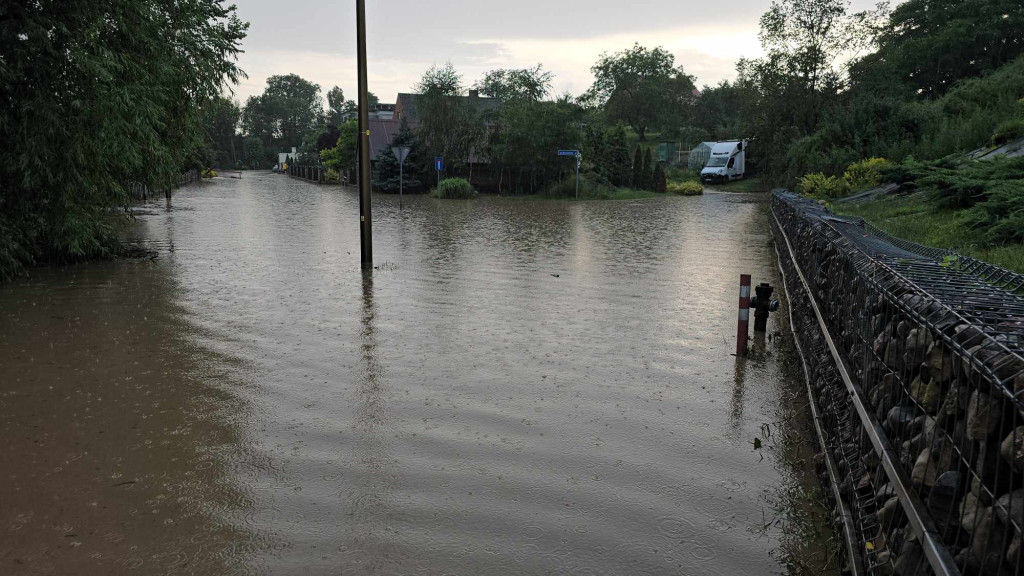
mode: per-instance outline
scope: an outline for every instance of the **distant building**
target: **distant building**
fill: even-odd
[[[369,115],[370,120],[389,120],[394,119],[396,104],[383,104],[379,103],[370,106]],[[358,119],[358,115],[357,110],[351,110],[341,114],[341,122],[347,122]]]
[[[283,167],[287,163],[289,158],[294,159],[297,155],[297,147],[292,147],[290,152],[283,152],[279,153],[279,159],[278,163],[277,168]]]

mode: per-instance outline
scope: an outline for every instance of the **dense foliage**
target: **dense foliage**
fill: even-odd
[[[109,254],[117,249],[116,223],[125,218],[132,181],[157,189],[168,187],[183,169],[201,166],[206,149],[205,120],[218,105],[225,82],[234,82],[241,74],[234,61],[247,28],[221,0],[131,0],[42,2],[7,0],[0,7],[0,279],[18,273],[25,264],[40,260],[66,261]]]
[[[666,129],[679,128],[687,118],[686,113],[691,110],[694,99],[694,77],[686,74],[681,66],[676,67],[674,56],[662,48],[648,49],[638,44],[632,48],[615,54],[605,54],[592,69],[595,79],[594,84],[583,97],[583,101],[590,105],[602,107],[609,120],[627,122],[635,131],[641,140],[645,139],[647,131],[651,126]]]
[[[476,193],[472,185],[466,179],[460,178],[449,178],[441,181],[437,187],[435,193],[436,197],[444,199],[465,199],[472,198]]]
[[[262,149],[257,161],[261,167],[268,167],[276,162],[278,152],[301,147],[306,137],[323,123],[323,104],[319,92],[321,87],[294,74],[268,77],[266,88],[262,94],[248,98],[242,113],[242,129],[248,137],[259,139]]]

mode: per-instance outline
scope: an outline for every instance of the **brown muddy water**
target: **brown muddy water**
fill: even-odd
[[[172,201],[143,206],[129,235],[159,253],[157,258],[33,270],[31,277],[0,288],[0,431],[4,453],[0,484],[0,574],[378,574],[385,575],[610,574],[786,574],[819,564],[829,552],[819,510],[806,496],[800,385],[786,365],[786,338],[771,338],[756,359],[733,358],[739,273],[779,284],[761,196],[726,194],[620,202],[570,202],[483,198],[465,202],[414,198],[374,197],[376,271],[360,273],[357,193],[262,173],[246,173],[243,180],[220,179],[177,190]],[[776,314],[769,330],[786,332],[784,314]]]

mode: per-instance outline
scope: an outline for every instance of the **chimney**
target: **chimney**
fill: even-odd
[[[479,96],[479,91],[477,90],[470,90],[469,93],[469,97],[472,98],[478,98]]]

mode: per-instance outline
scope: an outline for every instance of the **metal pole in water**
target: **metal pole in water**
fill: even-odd
[[[576,162],[576,187],[575,194],[578,201],[579,193],[579,173],[581,160],[581,156],[577,151]]]
[[[741,275],[739,305],[739,309],[737,335],[737,347],[736,352],[737,356],[746,356],[747,350],[750,299],[751,283],[751,276],[747,274]]]
[[[369,108],[365,11],[365,0],[356,0],[357,18],[358,93],[359,167],[360,211],[361,264],[364,269],[372,268],[372,227],[371,204],[369,120],[368,112]]]

